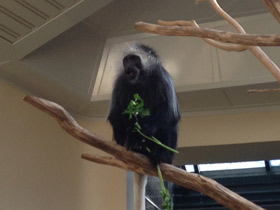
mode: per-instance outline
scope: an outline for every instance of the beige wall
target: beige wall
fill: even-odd
[[[180,126],[179,143],[179,147],[201,146],[214,145],[236,144],[260,142],[279,141],[280,137],[279,127],[280,123],[280,107],[278,111],[268,110],[264,111],[252,112],[248,109],[247,112],[231,114],[202,116],[194,117],[187,117],[183,118]]]
[[[119,209],[125,209],[126,201],[126,176],[125,172],[111,167],[94,164],[80,158],[81,153],[88,152],[96,154],[102,153],[72,138],[59,127],[55,120],[28,104],[21,100],[25,94],[0,81],[0,182],[0,209],[11,210],[82,210]],[[111,135],[110,131],[104,129],[107,125],[96,123],[92,123],[84,120],[80,123],[86,127],[90,128],[101,136],[110,139]]]
[[[73,210],[126,209],[126,173],[118,169],[88,162],[80,158],[81,153],[101,154],[102,153],[72,138],[59,127],[55,120],[21,100],[25,94],[0,81],[0,168],[0,209],[20,210]],[[193,117],[183,117],[180,128],[179,147],[184,147],[231,144],[272,141],[279,141],[280,137],[279,127],[280,123],[280,110],[268,110],[261,112],[246,112],[235,114],[216,114]],[[112,133],[110,126],[104,120],[92,121],[79,118],[80,124],[106,139],[111,139]]]

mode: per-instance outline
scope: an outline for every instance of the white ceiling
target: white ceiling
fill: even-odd
[[[130,33],[135,33],[134,24],[137,21],[143,21],[155,23],[160,19],[163,20],[197,20],[198,23],[219,20],[220,18],[208,2],[203,2],[197,5],[194,2],[194,0],[178,0],[174,1],[166,0],[144,0],[140,1],[134,0],[120,0],[118,1],[114,1],[101,9],[89,17],[86,20],[91,26],[98,29],[104,33],[106,37],[113,37]],[[252,15],[267,12],[267,10],[261,1],[251,0],[241,1],[243,0],[218,0],[219,4],[234,17]]]
[[[1,49],[0,54],[0,64],[8,60],[19,60],[36,49],[86,18],[113,0],[33,0],[0,0],[0,45]]]
[[[1,1],[0,9],[1,25],[1,37],[10,43],[14,43],[44,24],[46,24],[56,17],[60,15],[71,7],[73,7],[81,2],[81,0],[74,0],[60,1],[50,0],[46,1],[40,0],[33,1],[17,0],[12,1]]]
[[[201,23],[216,21],[220,19],[207,2],[195,5],[194,1],[178,0],[174,1],[166,0],[118,0],[114,1],[94,0],[0,0],[0,74],[1,78],[17,86],[27,92],[59,103],[74,113],[91,116],[105,116],[108,109],[109,100],[92,101],[92,93],[103,50],[107,39],[139,33],[133,27],[135,21],[155,22],[159,19],[168,20],[176,20],[180,19],[189,20],[194,19]],[[280,103],[279,94],[271,93],[265,95],[246,95],[247,85],[231,87],[188,91],[178,93],[183,111],[190,112],[252,106],[273,105]],[[220,5],[234,17],[239,17],[266,13],[267,11],[262,1],[250,0],[219,0]],[[266,87],[279,85],[274,81],[260,86]],[[230,94],[232,98],[228,98]]]

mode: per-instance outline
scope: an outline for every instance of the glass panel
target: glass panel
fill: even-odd
[[[280,159],[276,160],[271,160],[270,162],[271,166],[280,166]]]
[[[199,164],[199,167],[200,171],[209,171],[226,170],[241,169],[256,168],[265,167],[265,162],[263,161],[250,161],[246,162],[240,162],[224,163],[206,164]]]
[[[195,170],[194,171],[194,166],[192,165],[185,165],[187,173],[188,172],[194,172]]]

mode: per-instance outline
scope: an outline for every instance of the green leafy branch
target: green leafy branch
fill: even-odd
[[[160,194],[163,200],[162,207],[166,210],[172,210],[173,208],[173,204],[171,199],[170,192],[165,187],[161,171],[159,165],[157,165],[157,169],[160,180],[160,182],[162,190],[161,189]]]
[[[153,136],[150,137],[141,132],[141,127],[138,122],[137,118],[138,114],[141,118],[146,117],[151,115],[150,110],[146,108],[145,110],[144,105],[144,101],[137,93],[133,95],[134,99],[135,100],[131,100],[128,105],[127,108],[122,114],[128,114],[129,116],[129,120],[131,120],[133,116],[134,116],[136,120],[135,125],[135,130],[141,135],[145,138],[152,141],[160,146],[161,146],[170,151],[178,154],[179,152],[176,150],[164,144],[159,140]]]
[[[152,141],[157,144],[165,148],[166,149],[178,154],[178,151],[172,148],[171,148],[164,144],[163,143],[153,136],[150,137],[141,132],[141,127],[137,121],[135,124],[135,129],[139,134],[147,139]]]
[[[125,115],[123,114],[128,114],[129,116],[129,121],[134,116],[140,115],[140,117],[150,116],[150,110],[144,108],[144,100],[138,95],[140,94],[134,94],[134,100],[131,100],[128,105],[126,110],[121,114]]]
[[[135,131],[145,138],[165,148],[166,149],[175,153],[178,153],[178,151],[174,149],[169,147],[163,143],[153,136],[148,136],[144,134],[141,130],[141,126],[139,125],[137,117],[138,115],[142,118],[145,117],[150,116],[150,110],[144,108],[144,101],[137,93],[133,95],[134,99],[130,101],[127,107],[127,109],[121,114],[127,114],[129,115],[129,119],[130,121],[134,115],[136,121],[135,124]],[[158,175],[160,179],[160,182],[162,189],[160,192],[160,194],[163,200],[162,207],[166,210],[172,210],[173,208],[171,197],[169,191],[165,188],[163,179],[161,171],[159,165],[157,165]],[[146,148],[148,152],[152,152],[151,151],[148,147]]]

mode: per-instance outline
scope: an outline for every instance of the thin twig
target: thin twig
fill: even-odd
[[[260,47],[256,46],[250,46],[248,48],[255,57],[270,71],[279,82],[280,82],[280,70],[278,66],[272,61]],[[246,34],[246,32],[242,26],[233,18],[222,9],[219,5],[216,0],[209,0],[211,4],[211,5],[217,13],[221,16],[239,32],[242,34]]]
[[[280,94],[280,88],[267,88],[265,89],[251,89],[246,92],[251,93],[260,93],[275,92],[279,92]]]

